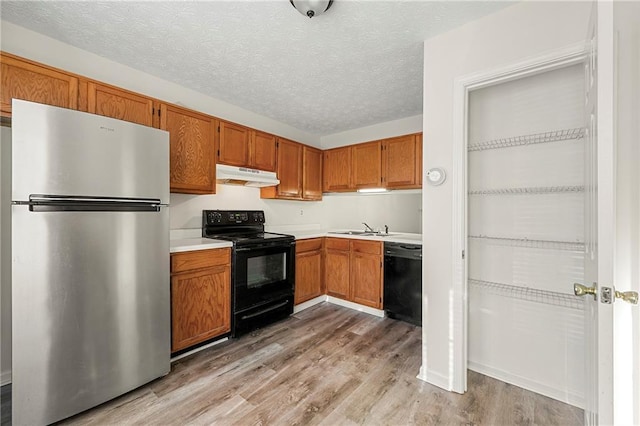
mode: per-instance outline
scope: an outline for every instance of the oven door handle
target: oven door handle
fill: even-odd
[[[245,315],[241,317],[242,320],[246,320],[261,315],[270,311],[278,309],[288,304],[289,300],[288,299],[278,304],[261,310],[248,315]]]
[[[295,241],[294,243],[285,243],[284,245],[281,243],[267,243],[263,244],[253,245],[250,247],[235,248],[235,252],[245,252],[254,250],[265,249],[279,249],[288,250],[290,247],[295,245]]]

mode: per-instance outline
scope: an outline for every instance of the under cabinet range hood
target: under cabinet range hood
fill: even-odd
[[[259,187],[276,186],[281,182],[277,179],[276,173],[272,172],[241,167],[232,166],[221,164],[216,164],[216,178],[219,183],[241,185],[253,187]]]

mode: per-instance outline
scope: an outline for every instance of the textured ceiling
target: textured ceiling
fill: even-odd
[[[302,16],[285,0],[247,1],[178,1],[162,2],[106,1],[1,1],[0,8],[2,19],[134,68],[320,136],[391,120],[412,116],[422,112],[423,40],[507,6],[506,2],[412,1],[368,1],[336,0],[329,11],[312,19]]]

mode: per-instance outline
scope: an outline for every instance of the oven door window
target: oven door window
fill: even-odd
[[[234,302],[234,308],[235,312],[268,303],[272,301],[292,296],[294,287],[295,273],[295,247],[290,245],[255,248],[237,251],[234,269],[234,285],[235,289]]]
[[[253,289],[286,280],[287,262],[286,253],[282,253],[268,254],[256,257],[251,257],[247,259],[247,288]]]

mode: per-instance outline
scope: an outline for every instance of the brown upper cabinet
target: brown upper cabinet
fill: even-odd
[[[305,200],[322,200],[322,165],[323,155],[321,150],[304,145],[303,148],[303,159],[302,163],[303,175],[303,182],[302,186],[303,190],[302,198]]]
[[[131,122],[147,126],[153,126],[153,122],[155,111],[154,100],[129,91],[91,81],[87,83],[87,112]]]
[[[279,185],[272,187],[266,187],[261,189],[261,198],[272,198],[291,199],[298,200],[302,199],[302,163],[303,145],[296,142],[290,141],[282,138],[278,138],[277,147],[277,176],[280,181]]]
[[[1,65],[0,114],[7,117],[11,117],[11,103],[13,98],[36,102],[49,105],[72,109],[78,109],[78,92],[79,81],[78,77],[50,67],[45,66],[4,53],[0,53],[0,59]]]
[[[267,187],[261,188],[261,198],[315,201],[322,199],[322,150],[278,137],[277,148],[277,174],[280,184],[274,187]]]
[[[417,188],[421,187],[422,161],[422,134],[413,134],[394,138],[386,139],[382,141],[382,172],[383,186],[387,188]]]
[[[171,192],[198,194],[215,194],[216,190],[215,169],[215,146],[216,122],[213,117],[175,106],[166,104],[160,104],[160,129],[170,132],[170,188]]]
[[[220,120],[219,129],[218,162],[224,164],[235,166],[252,168],[269,171],[276,171],[276,137],[270,134],[258,131],[236,124]]]
[[[383,186],[382,181],[381,144],[379,140],[373,142],[358,144],[352,146],[352,158],[351,179],[353,188],[357,189],[366,188],[379,188]]]
[[[352,189],[351,180],[351,146],[337,148],[324,151],[323,176],[323,192],[349,191]]]
[[[277,142],[275,136],[270,134],[254,130],[252,129],[249,148],[249,167],[261,170],[272,171],[276,171],[276,146]]]
[[[249,156],[250,129],[236,124],[223,121],[219,121],[219,128],[218,162],[221,163],[234,166],[248,166]]]
[[[422,188],[422,134],[418,133],[331,149],[324,152],[324,169],[323,192],[343,192],[366,188],[378,188],[401,189]]]

